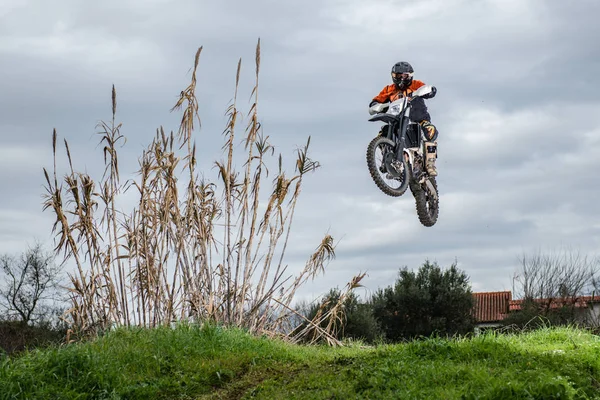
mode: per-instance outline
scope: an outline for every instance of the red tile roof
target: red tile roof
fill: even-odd
[[[509,312],[509,306],[512,298],[511,291],[503,291],[499,292],[483,292],[473,293],[475,301],[473,312],[476,322],[480,323],[487,322],[497,322],[503,320]]]
[[[510,312],[521,311],[524,299],[512,300],[512,296],[511,291],[502,291],[500,292],[479,292],[473,293],[475,303],[472,312],[477,323],[488,323],[501,321],[507,317]],[[579,296],[572,300],[562,299],[555,299],[550,302],[550,307],[554,309],[573,303],[576,308],[585,308],[594,303],[600,303],[600,296]],[[541,303],[548,303],[548,299],[536,299],[535,301]]]
[[[536,302],[541,303],[547,305],[550,301],[550,308],[555,309],[567,305],[574,304],[575,308],[586,308],[591,303],[596,303],[600,302],[600,297],[596,296],[580,296],[573,299],[562,299],[558,298],[549,300],[550,299],[535,299]],[[521,310],[524,300],[522,299],[510,301],[510,311],[517,311]]]

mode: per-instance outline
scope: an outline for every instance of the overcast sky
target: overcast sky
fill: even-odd
[[[96,2],[77,0],[0,0],[0,187],[0,252],[18,252],[37,239],[50,243],[53,214],[42,211],[43,167],[52,168],[51,129],[69,141],[77,169],[93,172],[103,169],[95,126],[100,119],[110,119],[110,85],[115,84],[118,94],[118,117],[128,141],[120,156],[124,175],[136,173],[137,158],[160,126],[176,131],[181,114],[169,111],[189,81],[195,50],[203,46],[197,77],[202,128],[196,135],[203,167],[222,157],[220,147],[238,59],[243,58],[239,106],[246,114],[253,82],[255,45],[260,36],[262,53],[258,115],[276,150],[288,158],[312,135],[312,155],[323,167],[307,177],[299,203],[287,261],[295,267],[303,263],[327,231],[339,241],[336,260],[329,265],[324,279],[306,287],[300,296],[318,296],[334,286],[343,286],[355,273],[368,272],[363,282],[369,292],[392,283],[401,267],[417,268],[428,258],[447,268],[454,260],[469,274],[474,291],[510,290],[519,255],[539,249],[552,250],[565,245],[594,256],[600,244],[600,218],[598,214],[600,155],[600,52],[599,1],[562,2],[557,0],[305,0],[301,1],[111,0]],[[391,65],[404,59],[414,66],[416,78],[437,87],[438,95],[426,103],[439,132],[438,184],[441,197],[439,221],[428,229],[419,224],[410,191],[400,198],[387,197],[373,184],[366,167],[365,148],[380,126],[368,121],[367,104],[390,80]]]

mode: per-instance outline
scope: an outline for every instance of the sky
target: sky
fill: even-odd
[[[277,152],[290,159],[311,135],[310,154],[322,167],[307,176],[297,208],[286,260],[292,271],[302,266],[326,232],[335,237],[337,258],[327,265],[325,277],[309,283],[299,293],[299,298],[315,298],[333,287],[343,287],[354,275],[366,271],[364,296],[393,283],[400,268],[416,269],[427,259],[447,268],[455,261],[469,276],[474,291],[510,290],[522,254],[568,247],[595,256],[600,244],[599,188],[597,174],[600,167],[600,49],[597,45],[599,1],[584,0],[568,3],[556,0],[306,0],[302,1],[110,0],[96,3],[77,0],[0,0],[0,224],[0,253],[19,253],[36,239],[52,245],[53,214],[41,211],[45,184],[42,168],[52,169],[52,129],[69,142],[76,169],[97,174],[104,168],[95,125],[111,116],[110,94],[113,83],[117,91],[117,118],[128,141],[120,153],[122,175],[134,177],[142,149],[150,143],[159,125],[176,132],[181,114],[169,111],[189,82],[195,51],[201,46],[197,93],[202,127],[196,134],[200,166],[212,175],[212,161],[223,158],[220,148],[239,58],[243,59],[239,106],[245,114],[251,106],[250,92],[254,83],[254,52],[259,37],[261,45],[259,119]],[[366,168],[365,149],[380,125],[368,121],[368,103],[390,80],[390,69],[398,60],[412,63],[416,78],[437,87],[437,97],[426,101],[433,121],[439,131],[437,165],[441,207],[438,222],[430,228],[420,225],[410,191],[398,199],[384,195],[373,183]],[[63,174],[67,167],[64,156],[58,162]]]

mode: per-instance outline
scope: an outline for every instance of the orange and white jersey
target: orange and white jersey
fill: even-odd
[[[421,87],[425,85],[425,83],[419,80],[413,80],[411,84],[408,88],[403,91],[399,90],[394,84],[386,85],[383,89],[373,100],[382,103],[391,102],[406,96]]]

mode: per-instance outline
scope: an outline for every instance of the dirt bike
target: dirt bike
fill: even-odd
[[[413,92],[411,97],[404,97],[389,103],[378,103],[369,108],[370,115],[375,115],[368,120],[373,122],[380,121],[385,123],[381,130],[381,134],[373,139],[368,146],[366,154],[368,168],[372,178],[381,191],[390,196],[397,197],[402,196],[409,187],[416,202],[416,210],[420,223],[427,227],[431,227],[437,222],[439,209],[439,196],[435,177],[429,176],[425,167],[425,137],[422,127],[417,123],[410,121],[411,100],[417,97],[424,96],[432,92],[432,86],[426,85]],[[379,149],[381,157],[376,157]]]

